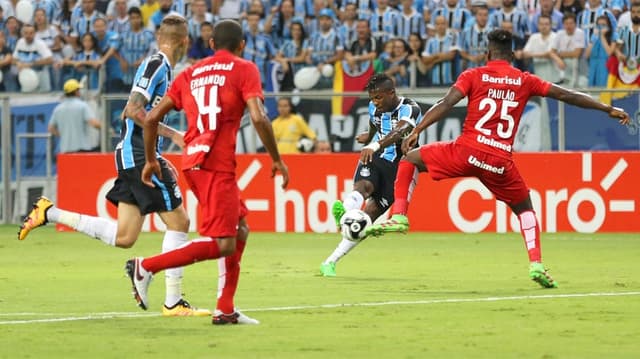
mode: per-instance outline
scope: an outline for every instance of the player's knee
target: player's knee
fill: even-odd
[[[236,245],[235,240],[227,239],[223,239],[219,241],[219,246],[220,254],[223,258],[224,257],[234,254],[236,250]]]
[[[137,236],[122,235],[118,235],[116,238],[116,247],[127,249],[133,247],[137,239]]]
[[[245,221],[241,221],[238,227],[237,235],[236,236],[236,240],[246,241],[248,237],[250,231],[248,226]]]
[[[186,214],[183,216],[178,216],[171,221],[171,223],[167,223],[167,229],[170,230],[180,232],[189,232],[190,220]]]

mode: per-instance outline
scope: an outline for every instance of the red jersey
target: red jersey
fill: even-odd
[[[247,100],[254,97],[263,98],[260,76],[258,69],[254,63],[245,60],[225,50],[217,50],[214,55],[206,58],[189,67],[178,75],[167,94],[173,101],[177,110],[185,109],[188,127],[184,138],[186,144],[183,155],[183,170],[198,166],[204,169],[228,172],[235,172],[236,162],[236,140],[241,118],[244,112]]]
[[[510,156],[521,116],[530,97],[535,96],[546,96],[552,84],[530,73],[521,71],[511,66],[509,62],[501,60],[488,61],[486,66],[466,70],[459,76],[454,86],[464,95],[468,97],[467,114],[463,127],[462,134],[457,141],[486,152],[500,156]]]

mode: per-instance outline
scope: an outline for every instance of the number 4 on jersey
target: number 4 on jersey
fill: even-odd
[[[200,133],[216,130],[217,124],[217,114],[221,112],[221,109],[218,105],[218,86],[213,86],[209,87],[198,87],[192,90],[192,95],[196,102],[199,112],[197,120],[197,127]],[[208,118],[207,124],[205,123],[207,116]],[[208,102],[206,100],[208,96]]]

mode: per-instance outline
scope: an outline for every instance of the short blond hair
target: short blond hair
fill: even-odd
[[[180,15],[176,14],[171,14],[164,17],[158,30],[158,37],[166,38],[172,41],[182,41],[188,34],[187,20]]]

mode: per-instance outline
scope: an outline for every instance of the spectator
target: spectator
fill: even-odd
[[[51,83],[49,67],[53,62],[53,56],[51,51],[47,45],[41,40],[35,37],[35,27],[30,24],[24,24],[21,30],[22,36],[17,43],[13,55],[13,63],[19,73],[22,69],[29,68],[33,69],[38,74],[38,87],[35,91],[43,92],[47,92],[51,91]]]
[[[155,43],[155,37],[154,33],[143,27],[142,16],[141,10],[135,6],[128,10],[128,16],[130,24],[130,29],[121,34],[121,46],[118,52],[122,59],[120,66],[123,74],[124,89],[131,88],[138,67],[146,57],[151,53]]]
[[[446,4],[434,10],[431,16],[431,25],[435,27],[436,25],[436,20],[439,16],[443,16],[446,24],[449,29],[458,33],[469,27],[473,16],[471,12],[458,0],[446,0]]]
[[[531,34],[539,32],[538,23],[539,17],[543,15],[548,16],[551,20],[551,31],[556,32],[560,30],[562,26],[563,13],[558,10],[554,8],[554,0],[539,0],[540,10],[535,13],[532,18],[530,25]]]
[[[412,89],[416,87],[421,88],[430,86],[430,74],[424,58],[425,44],[420,34],[418,33],[411,33],[409,36],[408,46],[409,44],[409,54],[407,58],[409,65],[408,72],[409,70],[409,84]]]
[[[171,13],[176,13],[173,11],[173,7],[174,3],[173,0],[158,0],[159,4],[159,9],[152,14],[149,19],[147,23],[147,29],[155,33],[155,31],[159,28],[161,23],[165,16]]]
[[[229,19],[240,20],[240,16],[242,9],[243,0],[212,0],[212,14],[222,20]]]
[[[556,5],[557,8],[564,16],[567,12],[572,13],[577,17],[584,9],[584,0],[558,0],[558,2]]]
[[[256,12],[249,12],[247,19],[248,30],[245,34],[245,45],[243,53],[244,58],[256,64],[260,72],[261,80],[264,87],[269,71],[270,63],[271,59],[275,57],[276,51],[270,37],[265,34],[259,28],[260,18],[260,14]]]
[[[357,22],[357,14],[356,10],[357,8],[355,3],[352,3],[345,5],[342,20],[338,28],[339,35],[340,35],[344,42],[345,48],[348,49],[354,42],[358,40]]]
[[[408,40],[411,33],[418,33],[422,38],[426,37],[424,16],[416,10],[414,4],[414,0],[402,0],[402,11],[396,17],[396,27],[394,32],[396,37],[398,37]]]
[[[489,11],[488,6],[475,6],[475,24],[462,32],[459,40],[460,42],[460,56],[465,61],[464,68],[473,68],[485,65],[487,58],[487,47],[488,43],[487,36],[492,29],[488,23]]]
[[[552,46],[552,56],[562,72],[563,83],[567,86],[576,88],[578,84],[579,70],[579,63],[580,57],[585,46],[585,33],[576,26],[576,17],[571,13],[567,13],[563,18],[563,29],[557,33]]]
[[[205,0],[193,0],[191,3],[191,8],[192,16],[188,20],[188,27],[190,39],[194,41],[200,37],[201,25],[207,21],[211,26],[214,22],[214,16],[207,11],[207,5]],[[208,49],[208,41],[206,46]]]
[[[344,71],[351,74],[358,74],[364,72],[371,66],[373,66],[373,62],[381,51],[381,46],[371,35],[371,31],[367,20],[358,20],[356,26],[357,38],[345,52],[344,56],[345,60],[343,63]]]
[[[21,35],[21,30],[19,21],[14,17],[8,17],[4,25],[5,26],[4,30],[7,48],[8,46],[12,53],[15,49],[17,42]]]
[[[533,65],[533,72],[542,79],[554,83],[559,83],[561,80],[557,65],[560,65],[560,59],[552,56],[552,48],[555,41],[556,33],[551,30],[551,18],[547,15],[541,15],[537,17],[537,27],[539,32],[532,34],[529,38],[523,50],[523,58],[528,59],[532,59]],[[558,61],[557,64],[553,61]]]
[[[309,53],[310,63],[315,66],[321,71],[325,64],[329,64],[333,66],[337,61],[341,61],[344,55],[344,45],[343,41],[333,26],[334,12],[330,9],[322,9],[319,14],[319,22],[320,30],[312,34],[309,43]],[[315,88],[331,88],[333,85],[333,76],[329,77],[321,76],[320,80]]]
[[[44,9],[41,8],[34,11],[34,23],[36,32],[35,37],[41,40],[51,49],[54,44],[54,40],[60,33],[57,27],[49,23],[47,19],[46,14]]]
[[[64,77],[71,77],[80,80],[83,76],[87,77],[88,88],[92,90],[97,90],[99,87],[99,70],[101,66],[101,57],[98,46],[98,42],[95,36],[91,33],[87,33],[82,36],[81,40],[82,50],[78,52],[70,60],[63,60],[63,64],[69,67],[71,71],[66,71],[64,72],[70,75]]]
[[[76,0],[62,0],[62,7],[60,15],[55,19],[51,23],[57,26],[62,34],[65,38],[64,41],[65,43],[75,47],[75,44],[72,40],[71,36],[73,29],[73,25],[75,22],[75,18],[80,16],[82,13],[82,9],[80,6],[76,6]]]
[[[447,22],[444,16],[438,16],[435,20],[435,28],[436,32],[435,36],[429,39],[426,46],[423,58],[423,62],[429,70],[431,86],[450,86],[458,75],[455,72],[455,59],[458,49],[457,33],[448,29]]]
[[[152,31],[155,31],[155,25],[153,25],[153,29],[151,29],[150,24],[150,19],[156,12],[160,10],[160,2],[157,0],[146,0],[140,7],[141,15],[142,13],[143,26]]]
[[[63,89],[65,96],[64,100],[54,108],[48,127],[50,133],[60,138],[59,153],[99,151],[98,144],[91,141],[95,138],[95,132],[92,128],[97,129],[101,127],[101,123],[96,117],[90,106],[80,98],[80,93],[81,85],[76,79],[70,79],[65,82]]]
[[[278,12],[271,22],[265,22],[265,33],[271,36],[275,46],[279,48],[287,41],[291,39],[291,24],[295,21],[302,21],[303,18],[294,18],[294,5],[292,0],[283,0],[280,4]]]
[[[82,0],[81,6],[82,12],[78,17],[72,17],[71,42],[76,49],[80,48],[79,40],[84,34],[89,32],[93,33],[95,20],[99,18],[104,18],[103,14],[96,10],[96,0]]]
[[[513,33],[513,23],[508,20],[503,20],[501,25],[501,29],[505,30],[512,34],[512,46],[514,57],[512,65],[522,71],[527,71],[527,67],[524,60],[523,55],[523,49],[526,43],[524,39]]]
[[[314,153],[331,153],[332,149],[331,144],[327,141],[322,140],[324,141],[317,141],[314,147]]]
[[[195,40],[191,41],[191,45],[189,49],[187,54],[188,62],[192,64],[203,58],[213,55],[214,51],[210,47],[209,42],[213,35],[213,24],[205,21],[201,24],[200,35]]]
[[[602,5],[601,0],[588,0],[588,8],[585,8],[582,12],[578,14],[576,22],[578,27],[583,31],[587,42],[590,42],[594,31],[596,27],[596,22],[598,17],[605,15],[609,17],[610,21],[615,29],[617,25],[617,21],[615,17],[612,12],[607,9]]]
[[[388,6],[389,0],[377,0],[377,7],[374,11],[370,19],[370,25],[373,37],[379,42],[386,42],[394,37],[394,32],[396,28],[397,18],[399,14],[398,11]]]
[[[408,87],[409,83],[409,74],[408,69],[409,63],[407,59],[409,52],[409,45],[402,38],[397,38],[393,40],[393,48],[391,57],[385,62],[384,67],[385,68],[384,73],[394,79],[395,85],[397,87]]]
[[[502,21],[508,21],[512,23],[510,32],[524,41],[525,37],[529,36],[529,19],[527,13],[520,9],[516,8],[515,4],[516,0],[502,0],[502,5],[500,10],[493,12],[490,17],[489,24],[491,28],[502,28]]]
[[[95,30],[94,34],[98,42],[98,50],[102,55],[101,61],[102,65],[106,65],[106,73],[105,86],[105,91],[109,93],[126,92],[126,88],[123,81],[123,69],[127,69],[126,61],[119,53],[122,39],[119,34],[111,31],[107,31],[107,24],[105,18],[97,18],[93,25]]]
[[[131,26],[130,25],[128,10],[130,8],[126,0],[113,0],[109,3],[114,5],[114,12],[112,16],[108,16],[108,30],[115,32],[119,34],[122,34],[130,30]]]
[[[53,60],[51,76],[53,90],[57,91],[62,90],[64,81],[73,76],[73,69],[67,71],[68,68],[65,68],[65,60],[71,60],[75,54],[75,51],[72,46],[66,43],[64,35],[57,35],[54,40],[54,44],[52,48]]]
[[[17,91],[17,80],[15,76],[11,71],[12,61],[12,52],[6,45],[5,35],[4,32],[0,31],[0,70],[2,73],[2,77],[3,79],[0,83],[0,91],[7,92],[13,92]]]
[[[280,154],[294,154],[302,152],[298,148],[298,143],[304,136],[315,143],[316,139],[316,135],[314,131],[310,129],[305,120],[300,116],[295,114],[293,106],[290,98],[279,98],[277,108],[279,115],[272,122],[273,130],[277,145],[278,150]]]
[[[608,58],[614,53],[615,47],[615,42],[612,35],[615,34],[614,30],[608,16],[604,15],[597,18],[596,28],[593,33],[592,38],[586,50],[585,55],[589,62],[588,86],[605,87],[607,84],[608,72],[605,71]]]
[[[242,24],[243,32],[245,33],[249,31],[248,26],[248,17],[250,13],[258,14],[259,18],[258,25],[258,30],[263,33],[265,29],[265,6],[261,0],[251,0],[248,7],[247,11],[242,13]]]
[[[284,75],[281,87],[281,91],[290,91],[294,89],[294,85],[293,80],[296,72],[304,66],[307,60],[309,44],[302,22],[296,21],[291,23],[290,30],[293,39],[285,41],[276,54],[275,60],[279,62],[283,69]]]
[[[349,4],[355,4],[357,8],[356,9],[358,19],[363,20],[370,20],[374,10],[376,7],[375,0],[345,0],[342,3],[341,13],[342,12],[346,11],[346,6]]]
[[[42,9],[45,13],[46,18],[48,23],[52,23],[58,16],[61,10],[60,7],[60,2],[57,0],[31,0],[34,10]],[[9,11],[13,14],[13,8]],[[4,4],[3,7],[4,9]]]

